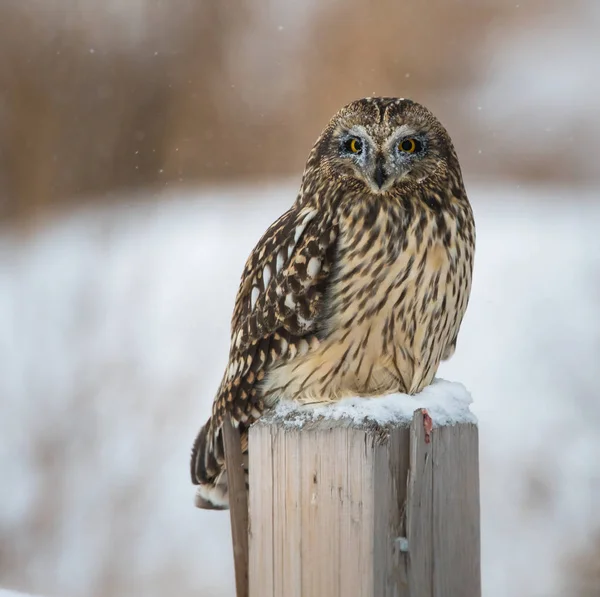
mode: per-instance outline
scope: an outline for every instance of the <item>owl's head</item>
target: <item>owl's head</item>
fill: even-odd
[[[372,192],[379,194],[411,184],[424,182],[433,175],[443,176],[445,171],[455,171],[460,168],[448,133],[431,112],[418,103],[405,99],[370,97],[352,102],[341,109],[332,119],[315,146],[313,155],[328,176],[333,177],[355,188],[366,186]]]

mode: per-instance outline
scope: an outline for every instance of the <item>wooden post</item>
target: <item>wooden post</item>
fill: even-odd
[[[250,511],[249,577],[250,597],[481,597],[479,509],[478,430],[474,422],[434,427],[426,410],[416,410],[412,420],[394,424],[358,423],[346,418],[311,420],[299,426],[285,417],[266,415],[251,428],[249,437]]]
[[[232,424],[227,416],[223,423],[223,434],[227,475],[231,528],[234,556],[234,562],[237,597],[248,597],[248,505],[246,483],[243,465],[241,441],[239,432]]]

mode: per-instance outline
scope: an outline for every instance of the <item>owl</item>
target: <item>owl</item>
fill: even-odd
[[[373,397],[395,392],[416,394],[433,381],[440,362],[452,356],[470,295],[475,245],[475,224],[456,153],[447,131],[426,107],[407,99],[370,97],[349,103],[333,116],[309,154],[298,196],[292,207],[269,227],[245,263],[232,318],[229,360],[209,418],[199,432],[192,449],[191,472],[198,508],[228,509],[227,475],[225,469],[222,424],[227,415],[240,431],[247,472],[248,427],[281,399],[302,404],[333,401],[349,396]]]

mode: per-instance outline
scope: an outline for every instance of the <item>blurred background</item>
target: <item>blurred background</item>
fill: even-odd
[[[430,107],[450,131],[459,155],[479,230],[473,294],[454,358],[440,369],[440,376],[466,384],[480,421],[484,595],[494,597],[600,596],[600,403],[595,374],[600,360],[600,201],[600,102],[600,5],[594,0],[372,0],[266,0],[222,2],[175,0],[7,0],[0,9],[0,586],[57,597],[147,595],[233,596],[234,590],[228,514],[194,510],[188,465],[191,442],[207,415],[227,358],[230,315],[244,260],[266,227],[294,201],[307,153],[332,114],[348,101],[371,94],[409,97]]]

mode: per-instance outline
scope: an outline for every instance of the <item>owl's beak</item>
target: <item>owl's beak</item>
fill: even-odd
[[[384,167],[384,160],[381,156],[377,158],[374,172],[373,177],[375,182],[380,189],[383,187],[387,179],[387,174]]]

